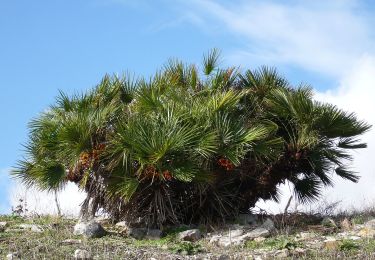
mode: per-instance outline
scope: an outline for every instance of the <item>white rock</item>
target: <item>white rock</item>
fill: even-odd
[[[233,237],[237,237],[242,235],[246,232],[245,231],[244,229],[236,229],[232,230],[229,230],[228,235],[228,236]]]
[[[75,225],[73,234],[76,235],[82,235],[89,238],[98,238],[103,236],[107,233],[106,232],[102,226],[98,223],[94,221],[91,221],[87,222],[80,222]]]
[[[373,220],[370,220],[364,223],[364,225],[366,228],[375,229],[375,219],[371,219]]]
[[[67,239],[62,241],[61,240],[61,244],[71,245],[76,244],[81,244],[82,242],[82,240],[78,239],[80,240],[74,239]]]
[[[179,240],[186,241],[194,242],[199,240],[200,238],[201,240],[202,235],[199,229],[190,229],[192,230],[187,230],[179,233],[178,236]]]
[[[14,253],[9,253],[6,257],[7,260],[12,260],[21,259],[20,254],[17,252],[12,252]]]
[[[362,238],[358,236],[349,236],[348,239],[353,240],[359,240]]]
[[[1,227],[4,228],[8,226],[8,223],[6,222],[0,222],[0,229]]]
[[[91,253],[89,251],[80,249],[76,249],[78,250],[75,250],[74,255],[74,259],[79,260],[88,260],[92,259]]]
[[[213,243],[223,247],[243,245],[246,241],[254,239],[260,237],[266,237],[270,235],[270,232],[266,229],[261,227],[245,233],[241,235],[238,235],[242,233],[238,232],[234,232],[236,233],[230,235],[228,234],[227,234],[223,236],[218,235],[214,236],[210,239],[210,243]]]
[[[29,230],[33,232],[40,233],[44,231],[42,227],[40,225],[30,224],[20,224],[18,227],[21,229],[25,230]]]

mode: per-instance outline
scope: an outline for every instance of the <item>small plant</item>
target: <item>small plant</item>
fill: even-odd
[[[172,252],[185,255],[193,255],[203,251],[201,245],[192,243],[190,242],[180,242],[182,243],[178,243],[174,246],[170,248]]]
[[[248,249],[256,249],[262,246],[261,245],[259,242],[252,240],[250,240],[246,242],[245,247]]]
[[[352,223],[355,224],[364,224],[365,222],[365,217],[361,215],[359,215],[352,218]]]
[[[293,249],[298,247],[302,247],[302,245],[301,243],[296,241],[289,237],[280,237],[276,238],[271,238],[264,241],[263,246],[263,247],[281,250],[282,249]]]
[[[25,199],[19,198],[19,200],[18,205],[17,205],[11,209],[12,211],[12,215],[20,217],[22,216],[26,216],[28,211],[27,207],[27,203]]]
[[[349,251],[358,250],[360,247],[357,243],[352,240],[343,240],[340,245],[340,250],[343,251]]]

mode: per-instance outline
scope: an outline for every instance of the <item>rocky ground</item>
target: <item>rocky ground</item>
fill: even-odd
[[[0,216],[0,256],[6,259],[150,259],[218,259],[222,260],[233,259],[346,259],[375,259],[375,217],[325,218],[298,213],[280,216],[241,215],[238,220],[234,223],[219,227],[193,226],[172,227],[164,230],[131,227],[123,221],[112,225],[107,219],[98,219],[87,222],[81,222],[77,224],[77,220],[53,217],[49,216],[28,218],[13,216]]]

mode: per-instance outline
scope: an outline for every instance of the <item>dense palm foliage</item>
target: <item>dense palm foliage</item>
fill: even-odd
[[[301,202],[308,202],[318,198],[322,187],[333,184],[331,178],[334,173],[345,179],[356,182],[359,178],[345,166],[351,158],[349,150],[366,147],[356,138],[371,128],[366,123],[357,120],[354,114],[345,112],[332,105],[314,101],[311,88],[307,86],[293,87],[273,69],[265,68],[241,73],[234,68],[222,69],[217,68],[218,53],[214,50],[204,57],[202,74],[194,65],[186,65],[178,61],[171,61],[150,80],[141,79],[135,80],[128,76],[118,77],[106,76],[98,86],[85,94],[69,97],[62,93],[57,99],[56,103],[30,123],[30,135],[26,150],[27,154],[24,160],[20,161],[13,174],[27,184],[48,190],[63,189],[68,180],[74,182],[87,192],[87,197],[82,206],[82,215],[92,215],[101,207],[115,219],[141,219],[150,225],[224,220],[250,208],[260,199],[278,199],[278,185],[287,181],[293,184],[296,195]]]

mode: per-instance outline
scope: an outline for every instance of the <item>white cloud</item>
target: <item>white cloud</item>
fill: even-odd
[[[42,214],[57,214],[57,209],[53,192],[40,191],[34,188],[27,188],[23,185],[17,182],[13,182],[9,189],[8,194],[8,198],[10,205],[14,207],[19,204],[19,199],[24,199],[23,206],[26,201],[27,206],[26,207],[29,214],[35,213]],[[66,216],[78,216],[81,204],[85,198],[85,194],[77,188],[76,184],[70,183],[65,187],[65,189],[57,194],[58,199],[61,209],[61,213]]]
[[[375,65],[375,56],[367,55],[363,55],[354,65],[352,69],[346,76],[342,78],[337,88],[323,92],[317,92],[315,96],[317,100],[334,104],[344,110],[356,113],[359,119],[365,120],[370,124],[375,126]],[[320,201],[325,200],[329,202],[341,201],[340,208],[347,209],[355,208],[360,209],[368,206],[375,201],[375,166],[373,163],[375,152],[375,132],[372,130],[365,134],[361,139],[368,144],[368,148],[355,152],[352,167],[361,177],[358,183],[354,183],[342,179],[337,176],[332,176],[336,186],[325,190]],[[286,184],[281,187],[283,196],[280,204],[272,202],[265,202],[261,201],[256,205],[261,208],[275,213],[283,211],[288,199],[291,194],[291,190]],[[309,207],[300,205],[299,209],[308,209]]]
[[[335,90],[331,90],[321,93],[317,93],[316,98],[320,100],[332,103],[345,110],[355,112],[359,118],[364,119],[373,126],[375,126],[375,65],[375,56],[365,55],[355,63],[351,72],[341,79],[340,86]],[[368,148],[355,153],[354,158],[353,168],[362,176],[358,184],[354,184],[347,182],[337,180],[335,188],[326,194],[332,198],[341,198],[345,204],[354,204],[359,202],[367,201],[375,199],[375,166],[372,162],[375,158],[375,133],[373,129],[363,136],[363,140],[368,143]]]
[[[293,3],[266,1],[246,1],[233,3],[225,5],[209,0],[196,0],[193,9],[206,21],[205,26],[232,37],[237,37],[243,44],[242,48],[231,51],[228,56],[236,63],[247,65],[257,65],[266,63],[279,64],[292,64],[310,70],[332,76],[341,76],[350,69],[353,61],[363,54],[363,50],[371,46],[369,35],[370,30],[365,17],[358,11],[358,7],[354,1],[293,1]]]

